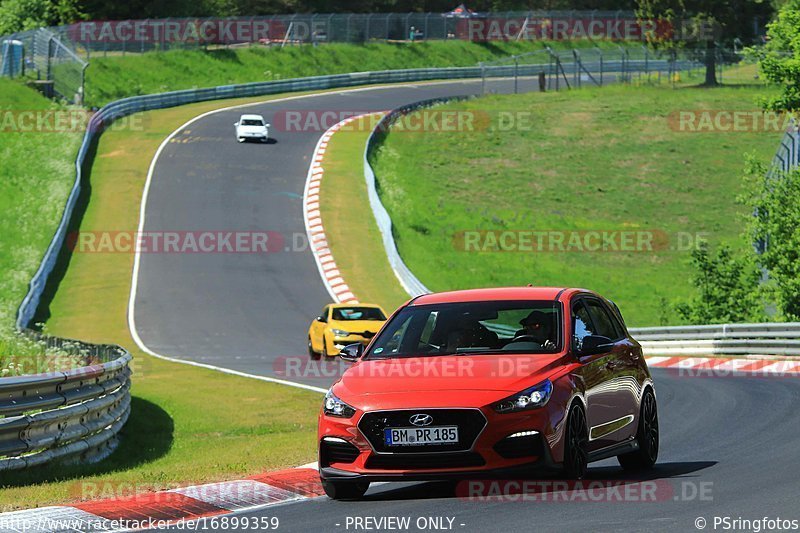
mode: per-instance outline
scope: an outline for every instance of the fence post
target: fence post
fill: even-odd
[[[515,55],[514,58],[514,94],[518,94],[518,73],[519,61],[519,57]]]
[[[54,37],[51,34],[47,41],[47,54],[46,71],[46,75],[45,79],[49,81],[52,80],[51,68],[52,46]]]

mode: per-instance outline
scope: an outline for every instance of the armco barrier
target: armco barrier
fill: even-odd
[[[629,328],[631,335],[639,341],[647,355],[772,355],[800,356],[800,323],[757,323],[753,324],[732,324],[662,327]],[[437,98],[414,103],[389,111],[376,126],[368,138],[364,154],[364,172],[370,205],[381,234],[385,252],[392,268],[401,285],[411,297],[431,292],[413,273],[403,261],[397,249],[392,232],[391,219],[377,192],[376,176],[370,162],[371,156],[394,122],[401,116],[419,109],[454,100],[453,98]]]
[[[0,378],[0,471],[26,468],[57,460],[76,459],[94,461],[102,459],[115,449],[117,441],[116,436],[126,421],[130,412],[130,354],[119,346],[96,345],[75,341],[40,336],[36,333],[30,332],[51,347],[67,351],[76,351],[96,362],[90,366],[41,374]]]

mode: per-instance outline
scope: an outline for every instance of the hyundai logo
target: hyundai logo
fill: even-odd
[[[415,414],[411,416],[409,420],[412,425],[419,426],[426,426],[430,425],[433,421],[433,419],[431,415],[419,413],[420,414]]]

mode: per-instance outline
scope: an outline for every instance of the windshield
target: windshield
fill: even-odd
[[[261,120],[253,119],[245,119],[241,121],[241,125],[244,126],[263,126],[263,122]]]
[[[386,325],[370,348],[367,357],[380,358],[478,353],[554,353],[561,349],[561,304],[551,301],[489,301],[408,306],[401,311]]]
[[[333,320],[340,321],[367,320],[378,321],[387,320],[381,309],[370,307],[349,307],[347,308],[337,308],[333,309],[332,316]]]

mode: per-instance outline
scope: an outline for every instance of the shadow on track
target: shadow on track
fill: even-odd
[[[526,492],[521,488],[514,488],[505,487],[499,496],[485,498],[490,501],[501,501],[505,497],[520,499],[527,494],[537,498],[544,498],[543,494],[565,492],[563,488],[565,483],[577,490],[586,490],[591,484],[604,483],[610,488],[645,482],[690,477],[695,473],[716,465],[716,461],[657,463],[652,470],[636,476],[617,467],[610,466],[590,468],[587,476],[582,482],[566,481],[560,479],[557,474],[517,479],[493,479],[480,480],[481,483],[496,483],[501,487],[508,482],[530,482],[534,488],[534,492]],[[361,501],[417,500],[451,498],[467,499],[468,481],[437,481],[407,485],[386,489],[387,485],[382,485],[379,492],[372,489]],[[656,486],[657,496],[663,496],[663,492],[667,487]],[[568,493],[564,499],[570,499]]]

